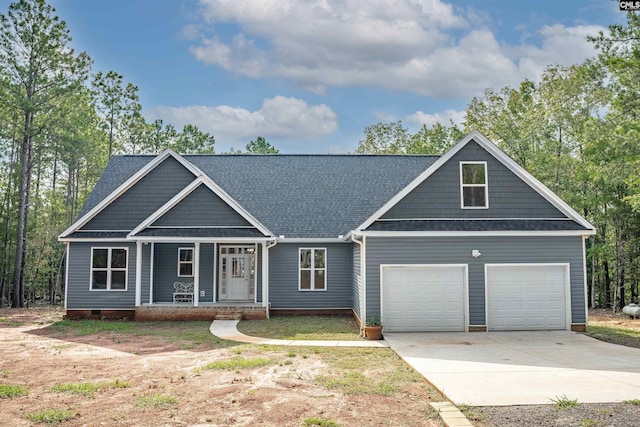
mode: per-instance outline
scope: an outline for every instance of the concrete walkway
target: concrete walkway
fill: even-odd
[[[374,348],[386,348],[390,346],[383,340],[379,341],[369,341],[365,340],[359,341],[351,341],[297,340],[292,340],[272,339],[249,336],[241,333],[237,329],[238,320],[214,320],[210,327],[210,332],[217,337],[227,340],[239,342],[269,345],[292,346],[307,346],[330,347],[351,347]]]
[[[570,331],[541,331],[536,332],[440,333],[386,333],[385,338],[390,347],[455,403],[476,406],[490,406],[536,404],[550,404],[552,399],[562,396],[584,403],[602,403],[636,399],[640,398],[640,349],[610,344]]]

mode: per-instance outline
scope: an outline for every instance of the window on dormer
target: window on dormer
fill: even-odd
[[[488,195],[487,172],[487,166],[486,162],[460,162],[461,194],[461,208],[478,209],[488,208]]]

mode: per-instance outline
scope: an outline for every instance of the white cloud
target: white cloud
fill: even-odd
[[[144,113],[148,120],[162,119],[166,123],[171,123],[179,129],[186,124],[194,124],[202,130],[213,134],[218,142],[229,146],[241,141],[245,143],[259,135],[268,139],[273,138],[287,139],[294,138],[299,139],[303,136],[308,139],[330,134],[338,129],[337,114],[326,104],[310,105],[304,101],[299,99],[280,96],[264,100],[260,109],[255,111],[250,111],[244,108],[228,106],[191,106],[181,107],[159,106]]]
[[[440,0],[378,0],[374,1],[348,0],[338,1],[320,0],[200,0],[202,23],[210,31],[189,49],[198,61],[252,78],[280,77],[292,80],[299,86],[321,94],[329,87],[374,86],[390,90],[411,92],[429,96],[466,98],[479,94],[486,88],[518,83],[525,77],[536,79],[547,64],[568,65],[582,61],[596,52],[585,37],[604,28],[593,26],[566,27],[558,24],[541,28],[536,35],[536,43],[510,45],[498,39],[484,22],[483,14],[471,8],[464,10]],[[218,24],[234,24],[222,28],[238,28],[237,33],[228,35]]]
[[[444,125],[449,125],[450,121],[460,126],[464,123],[465,111],[460,111],[448,109],[438,113],[430,114],[419,111],[407,116],[407,121],[413,123],[420,125],[426,125],[430,127],[437,123],[440,123]]]

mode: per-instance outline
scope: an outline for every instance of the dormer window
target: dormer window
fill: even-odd
[[[460,162],[461,198],[461,207],[464,209],[488,209],[487,162]]]

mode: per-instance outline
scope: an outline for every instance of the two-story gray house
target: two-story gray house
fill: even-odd
[[[59,237],[67,246],[65,307],[69,317],[126,316],[138,319],[264,317],[274,313],[321,312],[350,312],[360,322],[379,316],[387,331],[451,331],[584,329],[587,321],[586,299],[585,238],[596,232],[592,225],[478,132],[472,132],[442,156],[400,155],[182,155],[168,150],[156,156],[140,155],[113,156],[75,222]]]

